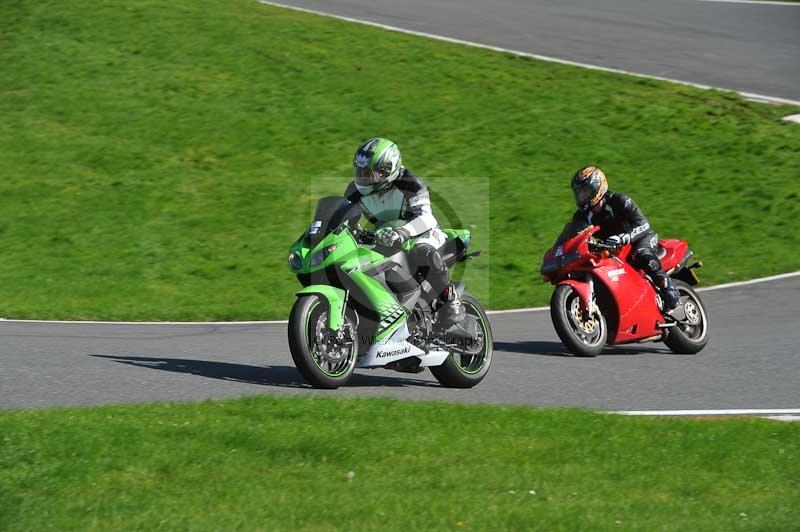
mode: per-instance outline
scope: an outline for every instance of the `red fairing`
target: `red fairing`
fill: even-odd
[[[608,343],[615,344],[639,341],[662,335],[662,330],[658,325],[666,322],[658,306],[656,291],[643,273],[632,266],[627,260],[632,248],[628,245],[610,250],[592,237],[600,228],[594,225],[545,253],[541,271],[545,278],[556,285],[568,284],[579,294],[585,310],[589,309],[591,298],[594,297],[609,326]],[[688,244],[681,240],[664,240],[659,243],[667,252],[661,259],[664,270],[669,271],[679,265],[688,252]],[[594,286],[594,295],[589,283],[590,278]]]
[[[590,308],[590,288],[588,282],[574,280],[570,279],[567,279],[558,284],[567,284],[573,287],[580,297],[583,310],[588,311]]]
[[[668,272],[680,264],[680,263],[689,251],[688,244],[686,241],[675,239],[659,240],[660,246],[666,251],[666,255],[660,259],[663,269]]]
[[[609,323],[609,343],[618,344],[637,341],[661,334],[658,324],[665,322],[656,300],[656,293],[642,273],[628,263],[616,258],[604,259],[593,273],[596,283],[602,283],[608,290],[616,306],[616,316],[611,316],[612,309],[602,308],[603,302],[598,302]],[[610,327],[616,321],[616,328]]]

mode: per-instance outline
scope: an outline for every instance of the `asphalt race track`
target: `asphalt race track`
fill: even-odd
[[[800,5],[749,4],[692,0],[309,0],[274,0],[279,3],[391,26],[566,60],[786,99],[800,100]]]
[[[313,390],[304,385],[288,354],[285,324],[71,324],[0,321],[0,408],[15,408],[212,399],[265,393],[388,396],[400,398],[554,406],[578,406],[604,410],[773,409],[800,407],[800,275],[773,281],[703,292],[712,328],[710,345],[697,356],[673,355],[659,343],[612,348],[595,359],[574,358],[563,353],[547,312],[539,311],[492,315],[496,354],[491,372],[484,382],[473,390],[451,390],[440,387],[430,374],[409,375],[379,370],[359,370],[349,386],[334,392]],[[800,6],[741,4],[679,0],[495,0],[279,0],[285,3],[433,34],[645,74],[800,100]]]
[[[314,391],[302,383],[288,352],[285,324],[232,325],[166,325],[72,324],[0,322],[0,408],[14,408],[161,401],[187,401],[268,393],[389,396],[398,398],[556,406],[578,406],[604,410],[800,408],[800,275],[775,281],[703,292],[712,325],[711,341],[706,350],[695,356],[673,355],[660,344],[642,344],[610,349],[595,359],[574,358],[563,353],[546,311],[492,315],[496,355],[490,375],[473,390],[451,390],[440,387],[429,372],[410,375],[381,370],[358,370],[349,387],[334,391]]]

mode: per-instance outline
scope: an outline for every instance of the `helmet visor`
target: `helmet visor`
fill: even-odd
[[[382,183],[386,180],[390,172],[386,167],[377,166],[372,168],[366,167],[361,167],[355,166],[355,179],[357,184],[365,187]]]
[[[590,202],[597,192],[597,188],[591,183],[587,182],[576,186],[573,189],[576,204],[580,207],[588,206]]]

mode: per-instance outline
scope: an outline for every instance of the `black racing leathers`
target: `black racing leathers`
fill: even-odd
[[[583,229],[592,225],[601,227],[595,236],[604,239],[615,235],[626,234],[630,235],[631,243],[633,249],[629,259],[634,266],[643,270],[651,276],[659,288],[664,288],[669,283],[658,256],[658,236],[650,227],[649,222],[641,210],[629,196],[623,193],[609,190],[605,196],[603,205],[598,212],[578,210],[560,236],[557,243],[561,243]]]

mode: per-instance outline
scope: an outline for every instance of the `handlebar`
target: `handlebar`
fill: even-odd
[[[377,233],[369,230],[358,227],[352,231],[355,238],[357,242],[364,244],[371,245],[376,243],[377,239]]]
[[[602,239],[590,238],[588,244],[590,251],[603,251],[614,252],[619,250],[623,245],[619,244],[611,243]]]

